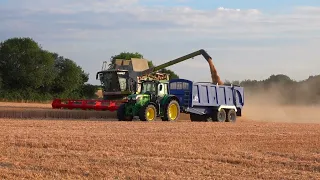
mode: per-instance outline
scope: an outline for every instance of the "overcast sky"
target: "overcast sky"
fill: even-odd
[[[100,70],[103,61],[109,61],[110,57],[123,51],[136,52],[142,53],[146,59],[151,60],[157,65],[200,49],[204,49],[211,55],[222,80],[264,79],[273,74],[284,73],[297,80],[305,79],[310,75],[320,74],[320,0],[285,0],[281,1],[271,0],[223,0],[105,0],[57,0],[53,1],[41,0],[0,0],[0,41],[13,37],[30,37],[41,44],[43,48],[71,59],[81,66],[86,72],[90,73],[90,83],[99,84],[99,81],[95,80],[95,73]],[[168,68],[177,72],[180,77],[196,81],[210,81],[210,72],[207,62],[200,56]]]

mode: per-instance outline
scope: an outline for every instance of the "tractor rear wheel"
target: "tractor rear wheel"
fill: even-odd
[[[171,122],[175,121],[179,118],[180,114],[180,108],[179,103],[175,100],[171,100],[166,106],[165,104],[164,117],[162,117],[162,120],[165,121],[171,121]]]
[[[141,121],[148,121],[150,122],[155,121],[155,120],[157,116],[157,110],[155,106],[151,104],[144,106],[140,109],[139,117]]]
[[[236,121],[236,117],[237,117],[236,113],[234,109],[230,109],[229,111],[228,109],[227,117],[226,121],[229,122],[235,122]]]
[[[125,113],[125,104],[121,104],[118,109],[117,112],[117,117],[119,121],[131,121],[133,120],[133,116],[126,116]]]

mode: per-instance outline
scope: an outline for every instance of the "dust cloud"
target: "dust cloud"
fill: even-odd
[[[295,89],[283,91],[278,86],[273,86],[267,90],[261,89],[247,92],[245,87],[245,104],[243,110],[243,118],[247,120],[254,121],[275,122],[296,123],[320,123],[320,104],[314,103],[308,103],[308,99],[309,100],[315,97],[310,97],[312,89],[307,86],[299,87],[300,90]]]

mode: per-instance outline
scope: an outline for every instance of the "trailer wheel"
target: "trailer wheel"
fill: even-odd
[[[121,104],[118,109],[117,112],[117,117],[119,121],[131,121],[133,120],[133,116],[125,116],[125,104]]]
[[[144,106],[140,109],[140,111],[139,116],[140,120],[145,121],[150,121],[148,122],[154,121],[155,121],[155,120],[157,116],[157,110],[155,106],[151,104],[148,105]]]
[[[164,121],[175,121],[179,118],[180,114],[180,108],[179,103],[175,100],[171,100],[165,107],[164,113],[164,117],[161,119]]]
[[[221,111],[217,111],[213,113],[213,119],[217,121],[218,122],[225,122],[226,120],[227,115],[225,110],[223,109],[219,110]]]
[[[230,109],[227,114],[227,117],[226,121],[229,122],[235,122],[236,120],[237,115],[234,109]]]

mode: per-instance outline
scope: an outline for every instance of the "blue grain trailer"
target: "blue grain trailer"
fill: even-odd
[[[244,105],[244,88],[239,86],[227,85],[218,85],[207,82],[193,82],[189,80],[183,79],[174,79],[169,82],[169,94],[174,95],[178,98],[180,107],[180,111],[184,113],[190,114],[191,121],[207,121],[230,122],[235,122],[237,117],[242,115],[242,109]]]

